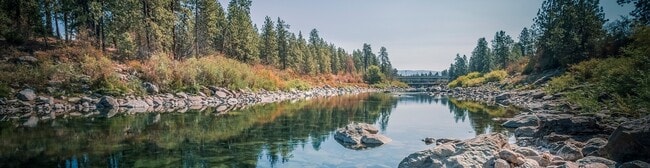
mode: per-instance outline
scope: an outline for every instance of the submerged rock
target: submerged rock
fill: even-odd
[[[379,130],[375,127],[369,124],[363,123],[353,123],[341,128],[337,129],[335,133],[334,138],[340,142],[343,145],[349,148],[356,149],[360,149],[366,147],[372,147],[384,144],[392,141],[391,139],[382,135],[377,134]]]

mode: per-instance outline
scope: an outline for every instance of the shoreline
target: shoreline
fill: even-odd
[[[512,145],[504,139],[502,134],[481,134],[475,138],[449,143],[440,144],[423,151],[416,152],[408,156],[400,163],[400,167],[408,167],[417,166],[431,167],[457,165],[473,165],[479,163],[486,167],[545,167],[549,166],[568,167],[616,167],[633,163],[646,164],[649,151],[643,151],[648,140],[643,140],[643,135],[647,136],[650,126],[650,116],[633,117],[612,113],[602,112],[582,113],[578,107],[571,105],[562,99],[563,94],[548,95],[540,89],[526,90],[504,90],[493,84],[489,84],[478,87],[445,89],[430,93],[444,95],[458,99],[485,103],[489,105],[512,106],[522,111],[511,118],[495,118],[495,120],[503,121],[502,126],[513,129],[516,143]],[[478,160],[448,159],[468,157],[475,151],[480,151],[493,154],[480,155]],[[475,148],[467,147],[467,143],[477,146],[482,146],[485,148]],[[492,139],[492,144],[479,139]],[[505,143],[505,145],[493,145],[496,143]]]
[[[29,127],[39,120],[47,120],[70,116],[73,117],[88,117],[101,115],[109,118],[119,113],[125,113],[129,114],[153,112],[184,112],[188,110],[204,110],[209,107],[214,107],[218,113],[224,113],[234,109],[253,105],[271,103],[289,100],[309,99],[311,98],[335,96],[379,91],[378,89],[359,87],[336,88],[327,86],[301,91],[294,90],[290,91],[261,91],[257,92],[237,91],[230,90],[218,87],[209,87],[209,93],[188,94],[183,92],[158,94],[143,96],[127,96],[118,98],[110,96],[95,95],[74,97],[64,97],[56,99],[50,96],[38,95],[30,93],[34,95],[28,95],[29,99],[20,100],[22,95],[17,95],[15,99],[7,100],[4,98],[0,98],[0,121],[17,120],[29,118],[23,125]]]

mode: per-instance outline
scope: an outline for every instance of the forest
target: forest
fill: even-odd
[[[478,38],[476,46],[469,56],[457,54],[448,70],[452,81],[450,87],[461,87],[477,86],[491,82],[499,82],[506,87],[529,89],[530,85],[550,80],[543,88],[546,92],[565,94],[569,101],[579,105],[586,111],[600,111],[603,104],[615,112],[633,113],[650,105],[650,58],[649,54],[650,44],[650,1],[640,0],[617,0],[618,5],[630,4],[636,8],[628,16],[623,16],[619,19],[611,21],[605,19],[603,10],[598,0],[546,0],[542,5],[533,21],[531,28],[525,28],[520,32],[516,43],[505,31],[497,31],[491,41],[491,47],[485,37]],[[506,80],[507,75],[515,76]]]
[[[272,90],[305,89],[313,86],[336,85],[344,83],[385,87],[397,83],[390,80],[396,71],[392,66],[385,47],[380,47],[379,53],[374,53],[370,44],[363,44],[362,48],[349,52],[324,39],[315,28],[306,34],[291,31],[289,24],[280,18],[266,17],[260,28],[250,20],[251,0],[231,0],[226,9],[217,0],[165,0],[155,1],[121,0],[29,0],[23,1],[0,0],[0,37],[3,48],[0,52],[9,62],[0,66],[0,94],[7,95],[11,89],[26,83],[29,87],[45,90],[49,87],[73,93],[92,91],[109,94],[143,93],[139,83],[151,82],[167,92],[180,90],[194,92],[205,86],[215,85],[235,89]]]

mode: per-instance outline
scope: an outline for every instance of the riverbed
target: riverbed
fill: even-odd
[[[296,100],[251,106],[226,112],[218,112],[213,108],[180,112],[156,112],[116,115],[109,118],[100,116],[88,118],[79,117],[61,118],[38,123],[36,127],[24,127],[22,119],[0,122],[0,167],[396,167],[404,157],[411,153],[433,147],[420,141],[426,137],[460,139],[472,138],[479,134],[498,132],[511,136],[510,132],[492,118],[513,116],[511,112],[500,108],[419,93],[364,93],[306,100]],[[385,135],[394,141],[378,147],[356,150],[345,148],[333,138],[333,131],[352,122],[363,122],[373,124]]]

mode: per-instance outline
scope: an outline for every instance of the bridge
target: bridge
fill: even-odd
[[[397,76],[396,78],[400,81],[401,81],[407,84],[411,87],[417,88],[426,87],[430,87],[442,85],[447,84],[449,80],[447,76]]]

